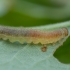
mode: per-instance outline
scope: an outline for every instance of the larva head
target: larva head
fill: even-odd
[[[63,32],[64,30],[64,35],[67,36],[68,36],[68,29],[66,28],[62,28]]]

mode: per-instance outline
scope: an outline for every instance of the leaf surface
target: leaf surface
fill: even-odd
[[[17,43],[11,43],[7,41],[0,40],[0,69],[3,70],[47,70],[45,69],[52,70],[70,70],[70,65],[68,64],[64,64],[58,61],[53,55],[56,49],[63,44],[63,43],[67,38],[66,36],[65,38],[58,42],[54,44],[51,44],[47,45],[47,50],[48,51],[44,52],[40,49],[44,46],[42,45],[36,45],[32,44],[34,45],[29,44],[25,45],[23,44],[24,45]],[[69,34],[70,36],[70,27],[69,28],[68,26],[70,26],[70,25],[68,24],[67,26],[68,28]],[[46,29],[44,26],[39,29],[44,29],[45,28]],[[62,22],[63,26],[60,27],[63,27],[64,26],[64,22],[63,24]],[[60,22],[58,27],[61,25]],[[48,26],[51,27],[51,25]],[[70,22],[69,22],[67,23],[70,23]],[[52,28],[54,28],[53,26]]]

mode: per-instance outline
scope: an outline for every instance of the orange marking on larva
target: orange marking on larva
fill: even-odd
[[[34,44],[38,44],[39,43],[44,44],[55,43],[68,35],[68,29],[66,28],[61,28],[49,31],[48,30],[44,31],[40,30],[33,29],[35,30],[29,29],[24,29],[26,28],[20,29],[22,28],[19,29],[10,27],[0,26],[0,38],[4,39],[5,40],[9,39],[12,43],[13,42],[17,41],[23,44],[25,42],[29,43],[33,42]]]

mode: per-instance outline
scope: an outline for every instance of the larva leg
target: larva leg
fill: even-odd
[[[47,46],[46,45],[42,45],[44,46],[40,49],[44,52],[46,52],[47,48]]]

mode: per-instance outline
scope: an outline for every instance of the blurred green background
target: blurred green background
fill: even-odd
[[[62,22],[70,20],[70,0],[0,0],[0,25],[16,26],[23,26],[25,27],[38,26],[50,24],[56,24],[58,22]],[[55,57],[60,61],[64,63],[70,63],[70,46],[69,41],[70,43],[70,38],[68,38],[68,39],[64,44],[64,45],[57,50],[54,54]]]

